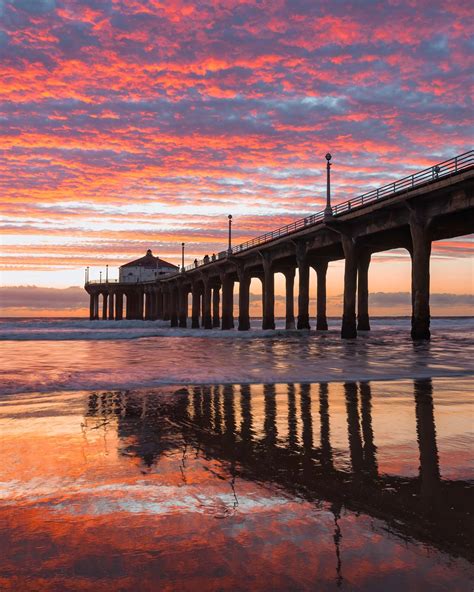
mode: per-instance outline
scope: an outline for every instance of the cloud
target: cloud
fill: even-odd
[[[89,297],[82,287],[71,287],[63,289],[39,287],[37,286],[2,286],[0,289],[0,305],[2,309],[54,310],[61,311],[65,311],[86,308],[89,302]]]
[[[124,232],[146,241],[149,221],[156,225],[155,240],[168,243],[169,256],[178,258],[181,240],[201,234],[191,257],[219,251],[226,234],[222,222],[229,210],[236,216],[236,232],[242,240],[321,209],[324,192],[324,155],[329,149],[334,155],[333,175],[334,201],[342,200],[466,150],[471,146],[470,122],[472,109],[469,93],[470,57],[469,2],[378,3],[362,0],[349,7],[343,2],[271,1],[249,2],[122,0],[0,0],[2,81],[0,89],[0,186],[7,230],[14,229],[34,245],[45,266],[56,264],[47,247],[50,235],[63,235],[61,263],[67,265],[67,235],[83,238],[76,255],[86,258],[88,233],[115,235],[120,246]],[[13,249],[4,256],[3,269],[23,269],[23,255]],[[463,252],[446,245],[443,253],[461,256]]]
[[[33,15],[39,14],[43,14],[51,11],[55,9],[56,5],[56,0],[7,0],[8,3],[13,6]]]
[[[369,300],[370,306],[386,307],[411,306],[411,294],[408,292],[396,292],[392,293],[377,292],[369,294]],[[430,297],[430,304],[435,307],[441,308],[446,307],[464,306],[472,307],[474,312],[474,294],[431,293]]]

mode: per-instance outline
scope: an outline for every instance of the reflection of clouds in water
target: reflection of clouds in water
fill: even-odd
[[[431,516],[432,486],[426,498],[421,482],[397,464],[401,449],[410,440],[415,471],[419,465],[436,468],[436,453],[443,453],[443,441],[455,436],[452,425],[435,426],[438,392],[443,405],[448,398],[451,412],[459,415],[466,399],[462,380],[452,392],[448,380],[435,380],[432,384],[409,381],[351,384],[214,385],[202,387],[98,392],[88,395],[62,394],[18,400],[13,413],[0,405],[0,430],[13,419],[18,426],[11,444],[2,447],[2,477],[4,498],[0,505],[0,543],[6,552],[0,559],[0,565],[8,563],[16,578],[56,578],[68,590],[72,564],[93,575],[96,590],[117,589],[124,576],[138,589],[152,582],[155,587],[171,581],[179,588],[198,577],[210,589],[218,572],[220,587],[227,589],[252,588],[252,582],[277,578],[281,588],[313,589],[315,580],[330,590],[343,582],[367,590],[375,583],[411,581],[434,590],[453,586],[462,589],[468,577],[465,563],[431,547],[454,544],[442,521],[447,503],[453,506],[452,486],[429,471],[429,483],[435,478],[445,498]],[[48,408],[52,419],[65,406],[57,401],[85,404],[85,415],[65,417],[71,432],[59,434],[47,432]],[[418,431],[385,430],[381,415],[395,427],[406,412],[411,413]],[[428,518],[441,521],[438,532],[443,541],[434,540],[424,531]],[[37,406],[45,422],[32,431],[27,422]],[[16,559],[28,547],[28,568]],[[450,520],[460,536],[463,526],[456,520]],[[335,440],[338,425],[345,438]],[[457,455],[450,455],[450,465],[457,463]],[[31,452],[18,457],[18,450]],[[121,557],[119,568],[113,557]],[[338,454],[345,462],[336,463]]]

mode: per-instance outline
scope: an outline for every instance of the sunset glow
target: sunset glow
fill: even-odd
[[[178,265],[182,240],[186,243],[186,262],[226,248],[227,214],[234,215],[234,242],[239,242],[323,209],[325,198],[324,153],[333,152],[333,196],[336,203],[470,149],[472,140],[470,91],[472,5],[464,0],[374,3],[361,0],[349,8],[344,3],[278,0],[0,0],[0,52],[3,67],[0,88],[0,184],[3,215],[1,273],[6,314],[85,315],[87,297],[71,306],[39,307],[21,301],[21,285],[61,288],[82,285],[86,265],[95,279],[108,264],[113,278],[117,266],[143,255],[147,249]],[[473,292],[469,236],[433,245],[431,293],[454,297],[432,307],[434,314],[469,314],[469,303],[461,298]],[[405,251],[375,255],[370,277],[371,293],[408,293],[410,288],[410,262]],[[328,314],[339,314],[343,264],[332,264],[328,278]],[[385,314],[395,306],[374,303],[374,314]],[[281,278],[276,278],[277,295],[283,293]],[[396,313],[409,314],[408,302]]]

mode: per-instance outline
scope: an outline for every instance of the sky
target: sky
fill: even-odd
[[[109,265],[110,277],[117,277],[117,266],[145,254],[148,248],[167,261],[180,263],[181,242],[185,242],[186,263],[226,247],[228,213],[233,215],[233,242],[237,243],[323,209],[325,198],[325,152],[333,153],[332,184],[335,204],[470,149],[472,134],[472,3],[464,0],[397,1],[233,0],[0,0],[0,195],[2,211],[1,298],[4,314],[76,314],[87,307],[87,298],[79,305],[69,288],[83,286],[85,266],[89,266],[92,280]],[[473,275],[469,236],[434,244],[431,271],[437,314],[468,314]],[[410,263],[406,252],[375,255],[368,282],[372,294],[386,294],[373,300],[374,311],[382,313],[398,305],[408,314],[410,281]],[[327,287],[336,311],[343,290],[341,262],[331,264]],[[49,296],[32,303],[27,286],[35,286]],[[283,293],[283,282],[277,277],[277,295]]]

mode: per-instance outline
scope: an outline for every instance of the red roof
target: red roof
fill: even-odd
[[[163,268],[178,269],[178,266],[167,262],[163,260],[158,257],[153,256],[152,252],[149,248],[145,256],[133,261],[120,266],[120,268],[133,267],[141,267],[153,269],[159,268]]]

